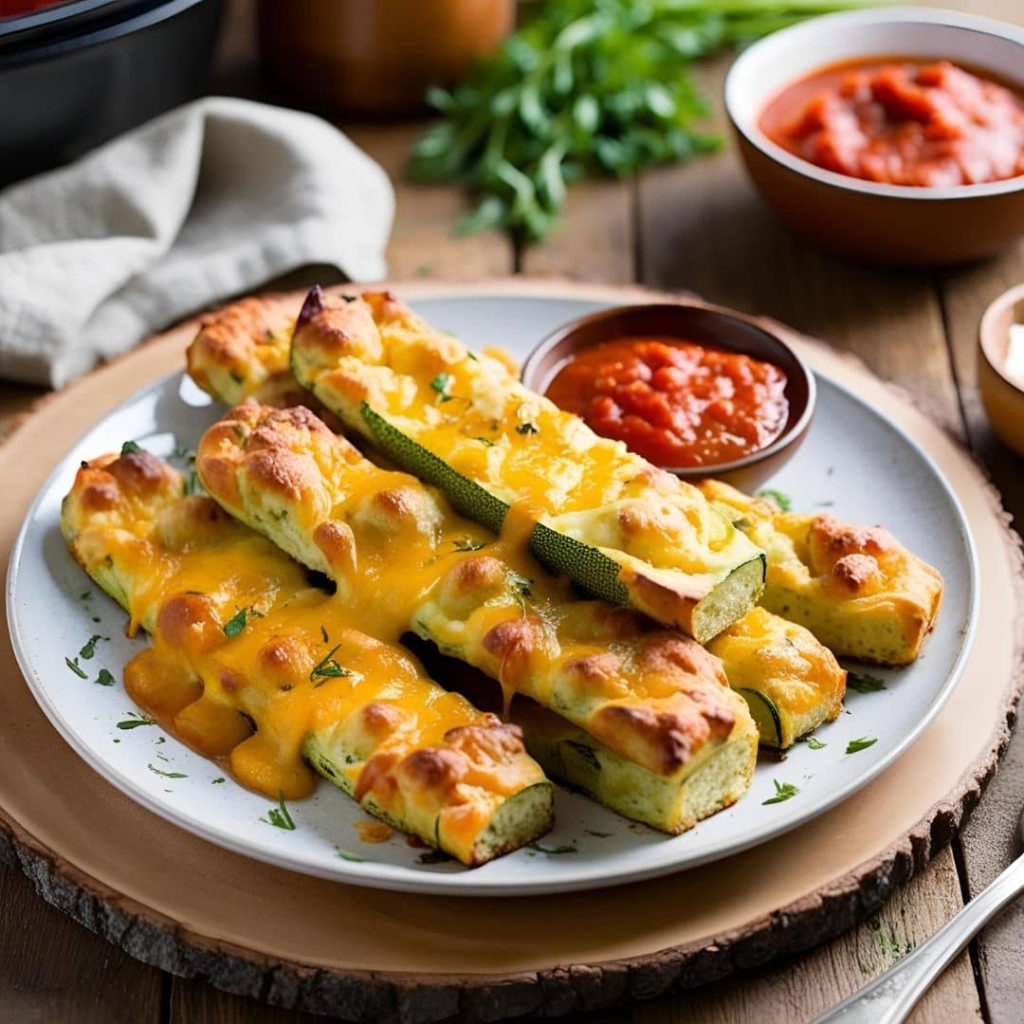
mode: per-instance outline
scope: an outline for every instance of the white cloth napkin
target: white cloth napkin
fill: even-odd
[[[326,121],[309,115],[237,99],[207,98],[165,114],[66,167],[0,191],[0,376],[59,387],[104,359],[123,352],[149,334],[206,305],[239,294],[289,270],[311,263],[334,264],[351,280],[375,280],[385,276],[384,251],[394,211],[394,192],[383,170]]]

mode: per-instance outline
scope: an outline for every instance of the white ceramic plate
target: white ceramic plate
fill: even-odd
[[[147,386],[111,412],[78,442],[50,477],[27,517],[12,556],[8,579],[9,626],[22,671],[46,715],[86,762],[141,805],[214,843],[277,865],[354,884],[408,891],[469,895],[517,895],[601,887],[679,870],[731,854],[807,822],[863,786],[910,745],[941,707],[957,678],[973,632],[977,570],[972,544],[961,510],[940,473],[912,441],[850,393],[825,378],[819,380],[818,412],[801,452],[772,484],[791,495],[796,509],[831,509],[849,521],[885,524],[942,572],[947,591],[937,628],[916,664],[900,671],[871,671],[886,680],[886,689],[870,693],[849,692],[845,714],[815,733],[824,748],[798,744],[783,761],[762,757],[751,789],[739,803],[679,837],[668,837],[620,818],[580,795],[558,789],[556,829],[538,844],[471,871],[453,863],[430,864],[398,834],[382,845],[361,842],[355,824],[366,819],[357,804],[324,782],[310,799],[289,806],[298,828],[285,832],[264,821],[272,801],[241,788],[209,762],[151,724],[131,725],[141,719],[119,683],[125,663],[146,640],[124,638],[124,614],[72,563],[58,530],[59,508],[80,460],[116,449],[131,438],[162,457],[180,445],[192,447],[220,411],[180,373]],[[519,358],[554,328],[605,303],[540,295],[480,295],[415,301],[424,316],[475,345],[501,343]],[[93,659],[78,659],[89,678],[80,678],[66,666],[93,634],[100,634]],[[797,786],[800,793],[783,803],[767,804],[777,781]],[[849,742],[866,736],[878,741],[859,753],[845,754]],[[116,685],[94,683],[101,667],[114,674]]]

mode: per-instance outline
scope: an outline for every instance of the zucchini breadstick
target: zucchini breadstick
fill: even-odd
[[[707,499],[766,551],[768,560],[767,583],[762,602],[767,609],[807,628],[822,642],[838,654],[878,664],[901,665],[915,660],[937,617],[944,587],[940,572],[910,552],[885,529],[847,524],[828,514],[809,515],[784,511],[771,501],[749,497],[723,482],[708,480],[700,485]]]
[[[349,429],[369,440],[402,467],[444,490],[457,510],[498,532],[503,528],[521,537],[550,569],[566,574],[593,595],[639,610],[705,644],[754,607],[764,585],[765,556],[742,532],[711,508],[697,488],[648,463],[622,443],[598,436],[580,419],[524,387],[501,361],[472,353],[457,339],[432,328],[389,292],[365,292],[360,298],[328,300],[320,288],[312,289],[300,314],[292,341],[291,358],[294,377]]]
[[[277,799],[308,796],[316,779],[307,764],[355,798],[366,811],[473,866],[525,845],[547,831],[552,821],[552,787],[538,764],[525,752],[519,731],[434,683],[405,649],[373,638],[354,627],[358,617],[340,601],[309,584],[306,572],[267,540],[226,515],[209,497],[184,495],[179,472],[139,448],[127,449],[119,457],[107,456],[83,465],[62,507],[61,529],[76,560],[131,616],[131,628],[144,627],[153,642],[128,664],[124,679],[129,694],[146,711],[202,754],[228,759],[233,774],[242,784]]]
[[[760,743],[783,749],[824,721],[832,721],[841,709],[845,688],[845,673],[832,656],[807,630],[755,608],[712,641],[708,648],[722,659],[729,682],[746,697],[760,732]],[[288,296],[247,300],[209,316],[189,348],[189,371],[198,385],[228,405],[265,390],[264,375],[269,365],[277,376],[276,391],[286,390],[280,375],[288,375],[288,340],[280,329],[269,339],[260,328],[264,322],[282,322],[290,316],[293,323],[301,304]],[[254,310],[259,310],[259,324],[254,326]]]
[[[756,756],[757,732],[744,699],[729,689],[720,662],[689,638],[662,629],[636,613],[601,602],[575,599],[567,580],[547,575],[526,550],[454,514],[440,495],[407,474],[380,469],[304,408],[277,410],[245,402],[211,427],[201,440],[195,466],[207,491],[230,513],[271,538],[296,559],[336,580],[339,599],[355,609],[371,634],[389,640],[411,631],[499,681],[509,701],[514,694],[529,697],[575,725],[589,765],[616,758],[629,772],[575,772],[570,764],[563,776],[614,809],[669,832],[679,832],[734,801],[748,788]]]

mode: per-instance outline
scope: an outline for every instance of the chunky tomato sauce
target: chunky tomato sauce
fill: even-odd
[[[581,417],[598,433],[623,442],[658,466],[677,468],[720,465],[762,449],[776,439],[785,427],[788,415],[785,372],[770,363],[672,338],[634,337],[607,342],[581,352],[561,368],[547,390],[547,396],[560,407]]]
[[[997,181],[1024,174],[1024,97],[1005,86],[945,61],[923,62],[891,57],[880,61],[850,63],[825,68],[791,84],[766,106],[759,121],[764,134],[788,151],[820,167],[853,177],[894,185],[940,187]]]

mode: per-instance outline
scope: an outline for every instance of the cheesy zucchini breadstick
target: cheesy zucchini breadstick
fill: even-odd
[[[541,561],[600,598],[633,607],[704,644],[753,608],[764,584],[764,554],[744,535],[710,507],[697,489],[647,462],[620,442],[598,436],[580,419],[525,388],[501,361],[470,353],[458,339],[434,330],[391,293],[369,292],[350,300],[328,301],[320,289],[312,289],[300,314],[292,341],[292,373],[349,429],[368,439],[402,467],[444,490],[459,511],[498,532],[508,518]]]
[[[832,655],[806,630],[755,608],[714,640],[708,648],[722,660],[729,682],[747,699],[764,744],[784,749],[824,721],[832,721],[841,710],[845,687],[845,674]],[[286,390],[280,375],[288,375],[288,343],[279,329],[268,342],[261,329],[264,322],[279,322],[296,315],[300,304],[284,297],[269,297],[242,301],[243,310],[230,306],[207,319],[190,347],[188,358],[189,372],[200,387],[227,404],[264,391],[266,367],[272,366],[278,394]],[[410,486],[423,487],[412,480]]]
[[[805,627],[837,654],[884,665],[901,665],[914,661],[936,620],[944,590],[940,572],[910,552],[885,529],[847,524],[828,514],[808,515],[784,511],[771,501],[747,496],[725,483],[709,480],[700,484],[705,497],[766,552],[768,560],[767,583],[761,602],[765,608]]]
[[[304,570],[268,541],[229,517],[207,496],[184,496],[182,475],[143,450],[126,448],[120,457],[107,456],[83,465],[62,507],[62,529],[72,553],[89,575],[130,613],[132,630],[140,625],[151,634],[152,646],[135,657],[125,671],[126,690],[143,708],[197,750],[211,757],[226,757],[237,780],[271,797],[300,798],[311,792],[315,777],[306,763],[355,798],[366,811],[474,866],[532,841],[551,827],[552,787],[538,764],[525,752],[520,732],[431,681],[407,651],[363,634],[346,604],[309,585]]]
[[[729,689],[719,661],[690,639],[661,629],[635,613],[599,602],[574,599],[568,580],[548,576],[520,543],[494,537],[477,524],[454,515],[440,496],[411,476],[378,468],[304,408],[277,410],[246,402],[205,432],[195,464],[205,488],[226,510],[280,544],[290,555],[336,580],[339,598],[357,610],[369,633],[389,641],[410,630],[499,681],[507,696],[526,695],[576,724],[593,748],[604,747],[650,781],[640,791],[656,795],[637,810],[635,794],[624,794],[609,773],[598,778],[567,776],[610,807],[675,833],[736,800],[748,787],[756,756],[757,734],[745,701]]]

